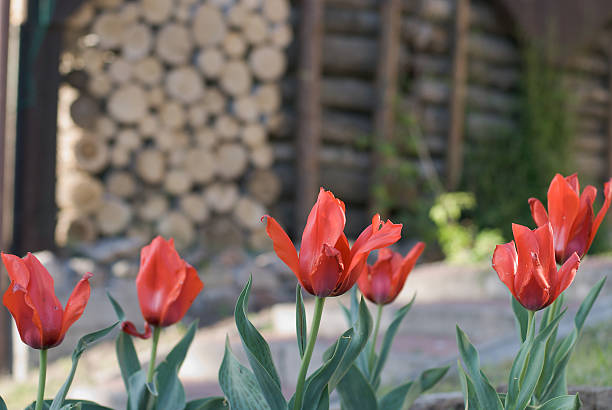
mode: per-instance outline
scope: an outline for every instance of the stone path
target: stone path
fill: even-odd
[[[458,267],[441,264],[426,264],[418,267],[409,278],[405,289],[395,302],[384,310],[381,329],[385,329],[391,321],[394,312],[410,300],[413,294],[417,292],[417,300],[398,331],[384,375],[383,383],[396,384],[428,367],[456,363],[455,324],[459,325],[477,346],[484,364],[512,359],[518,347],[518,339],[506,289],[489,266],[475,267]],[[232,319],[228,319],[199,330],[181,372],[188,397],[194,398],[221,393],[217,383],[217,372],[222,359],[225,336],[229,335],[234,353],[246,364],[240,341]],[[116,408],[123,408],[125,398],[120,374],[114,359],[114,347],[112,341],[107,341],[93,348],[84,355],[70,393],[71,397],[88,398]],[[295,314],[293,304],[277,304],[252,316],[253,321],[270,344],[285,393],[288,397],[293,392],[299,363],[294,331]],[[612,258],[589,257],[584,262],[574,283],[568,291],[569,311],[561,328],[567,331],[571,328],[571,321],[579,303],[594,283],[612,269]],[[321,354],[347,326],[338,302],[348,304],[347,296],[327,301],[311,368],[315,368],[321,361]],[[589,317],[589,324],[612,319],[612,284],[607,284]],[[67,360],[63,358],[50,368],[49,376],[58,387],[66,372]],[[162,334],[162,355],[180,336],[180,331],[173,326]],[[148,359],[150,341],[138,341],[137,346],[143,365]],[[313,301],[307,301],[307,317],[312,317]],[[2,380],[0,394],[11,387],[6,380]],[[32,375],[29,382],[35,385],[36,376]]]

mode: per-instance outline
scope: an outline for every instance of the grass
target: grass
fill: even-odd
[[[612,374],[609,370],[612,366],[612,328],[612,320],[592,327],[585,328],[569,363],[567,380],[570,386],[577,386],[584,385],[600,387],[612,387]],[[493,386],[497,386],[507,384],[507,379],[512,362],[508,361],[502,363],[483,366],[483,370],[491,382]],[[456,371],[452,371],[438,384],[429,392],[448,392],[461,390],[458,377]]]

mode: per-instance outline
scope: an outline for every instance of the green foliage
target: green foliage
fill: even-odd
[[[429,213],[431,219],[437,227],[437,239],[448,261],[454,263],[465,263],[490,259],[495,245],[502,243],[503,239],[499,230],[491,229],[483,229],[479,231],[473,221],[464,217],[466,211],[473,210],[477,205],[473,194],[466,192],[443,193],[437,198]]]
[[[467,146],[463,185],[465,189],[475,194],[477,203],[474,215],[475,224],[480,228],[502,227],[504,236],[511,237],[511,222],[533,226],[527,203],[529,197],[545,198],[548,186],[555,173],[573,172],[570,151],[574,129],[574,119],[569,109],[570,97],[563,83],[563,71],[549,62],[555,60],[550,54],[527,44],[524,51],[519,103],[516,109],[516,119],[519,126],[515,129],[490,129],[490,135]]]

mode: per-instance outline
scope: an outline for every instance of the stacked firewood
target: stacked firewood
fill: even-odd
[[[272,169],[274,153],[268,139],[269,130],[277,124],[281,99],[280,82],[287,65],[285,50],[293,38],[289,21],[290,10],[287,0],[93,0],[86,3],[72,18],[67,32],[61,68],[66,82],[60,89],[58,127],[58,178],[57,201],[60,210],[57,228],[58,243],[90,241],[103,236],[127,235],[145,238],[157,234],[175,238],[178,245],[184,248],[194,244],[229,242],[239,244],[246,240],[256,247],[265,243],[260,218],[279,196],[281,183]]]

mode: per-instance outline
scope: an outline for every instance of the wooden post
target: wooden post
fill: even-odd
[[[379,142],[372,145],[376,147],[392,142],[395,125],[395,117],[399,62],[401,42],[401,34],[400,30],[402,5],[400,0],[383,0],[380,4],[380,19],[379,48],[378,63],[376,69],[376,99],[374,117],[375,138]],[[374,147],[374,173],[377,168],[384,165],[379,152]],[[373,209],[373,211],[384,213],[383,209]],[[378,205],[372,202],[369,207],[373,208]],[[384,177],[382,181],[375,181],[375,183],[385,183]]]
[[[609,104],[608,117],[608,151],[607,153],[608,161],[607,175],[604,176],[606,180],[612,176],[612,104]],[[612,48],[610,48],[608,54],[608,88],[611,93],[612,91]]]
[[[300,12],[299,44],[298,88],[297,117],[296,121],[297,127],[297,178],[295,226],[295,231],[299,232],[305,225],[306,218],[316,198],[319,186],[319,157],[321,118],[320,89],[321,65],[321,57],[323,29],[324,0],[302,0]]]
[[[19,100],[17,118],[17,137],[15,165],[14,215],[13,252],[20,255],[26,252],[53,248],[57,211],[55,203],[57,112],[58,90],[60,80],[59,65],[63,23],[85,0],[67,0],[59,2],[40,2],[36,0],[28,0],[28,17],[21,31],[19,86]],[[43,6],[54,5],[55,8],[42,10]]]
[[[5,0],[0,5],[0,206],[4,207],[5,202],[4,187],[5,131],[7,127],[6,121],[8,58],[9,32],[10,20],[9,21],[10,7],[10,0]],[[9,371],[11,367],[11,320],[8,310],[3,307],[0,310],[0,373],[5,373]],[[8,276],[3,266],[0,269],[0,292],[4,292],[9,287],[10,283]],[[5,249],[3,230],[4,214],[0,210],[0,249]]]
[[[463,133],[465,114],[465,101],[467,74],[467,37],[469,33],[469,16],[470,0],[457,0],[456,7],[452,77],[452,85],[450,105],[450,124],[448,140],[447,163],[447,187],[450,191],[456,189],[461,177],[463,162]]]

